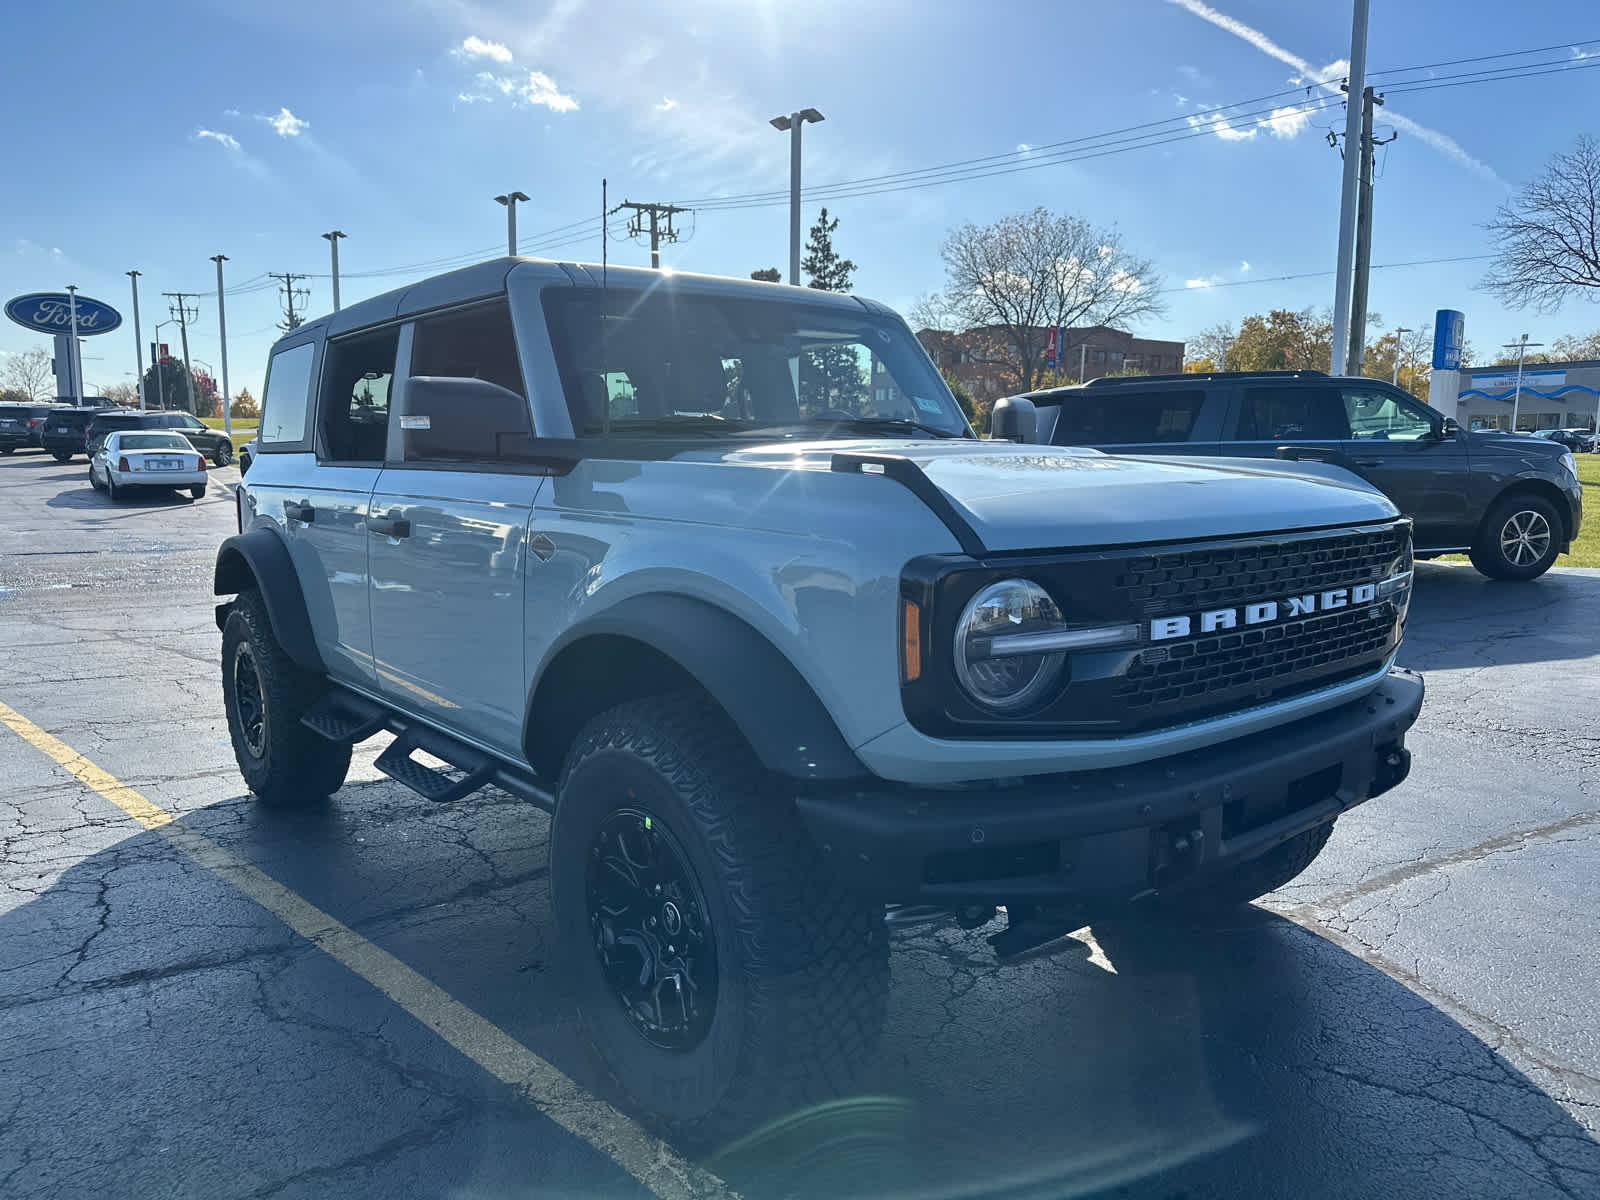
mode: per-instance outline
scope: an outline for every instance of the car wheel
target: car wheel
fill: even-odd
[[[1259,857],[1249,860],[1203,882],[1177,889],[1163,897],[1159,907],[1166,915],[1185,915],[1210,912],[1243,906],[1284,886],[1305,871],[1318,856],[1330,838],[1336,822],[1330,821],[1292,837]]]
[[[52,455],[58,463],[66,463],[70,461],[73,456],[70,452],[53,451]]]
[[[88,478],[92,488],[97,491],[101,490],[102,486],[95,473],[92,462],[88,471]]]
[[[213,462],[216,467],[226,467],[232,463],[234,457],[231,447],[219,446],[215,450],[213,457]]]
[[[300,723],[301,716],[322,692],[322,678],[297,666],[276,641],[263,599],[256,590],[241,593],[233,605],[223,629],[222,668],[225,709],[236,760],[248,788],[263,801],[282,806],[310,804],[324,799],[341,787],[349,767],[352,746],[347,742],[330,742]]]
[[[107,470],[105,483],[108,497],[114,502],[121,501],[124,497],[123,490],[119,488],[113,475]]]
[[[201,500],[206,494],[206,484],[193,485],[188,491],[193,500]]]
[[[580,735],[565,763],[550,837],[551,889],[560,945],[575,991],[582,1028],[600,1061],[645,1118],[687,1146],[713,1147],[775,1117],[851,1089],[872,1052],[885,1018],[889,969],[888,943],[881,905],[864,904],[834,883],[787,799],[718,709],[694,695],[678,695],[631,702],[595,718]]]
[[[1554,562],[1559,552],[1560,518],[1552,505],[1540,496],[1525,494],[1506,498],[1492,508],[1481,526],[1469,555],[1475,568],[1490,578],[1514,581],[1527,581],[1542,575]]]

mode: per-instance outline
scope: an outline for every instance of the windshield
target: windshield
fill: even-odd
[[[193,451],[193,446],[180,435],[165,433],[127,433],[120,436],[118,444],[119,449],[125,451],[160,450],[160,451],[181,450]]]
[[[967,436],[966,420],[914,337],[895,319],[828,305],[771,299],[687,294],[668,286],[649,291],[546,288],[543,301],[574,429],[581,436],[682,430],[704,435],[856,436],[877,428],[919,436]]]

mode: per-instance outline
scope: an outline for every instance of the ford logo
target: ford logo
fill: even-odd
[[[13,322],[35,331],[56,334],[70,333],[72,325],[72,298],[66,293],[35,293],[16,297],[5,304],[4,312]],[[79,294],[76,299],[77,333],[81,336],[106,333],[117,329],[122,323],[121,315],[108,304]]]

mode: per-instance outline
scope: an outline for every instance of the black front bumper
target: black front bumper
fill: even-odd
[[[1112,906],[1221,872],[1394,787],[1407,776],[1411,760],[1403,742],[1421,707],[1424,689],[1420,675],[1396,668],[1370,695],[1315,717],[1208,748],[1129,767],[947,789],[855,790],[803,795],[797,802],[804,822],[836,872],[853,889],[884,902],[957,905],[1038,902]]]

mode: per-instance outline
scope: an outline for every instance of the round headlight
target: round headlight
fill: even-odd
[[[994,711],[1013,711],[1037,702],[1059,679],[1065,657],[1062,652],[1007,654],[1005,639],[1015,635],[1029,635],[1060,631],[1066,625],[1057,604],[1042,587],[1028,580],[1012,579],[990,585],[978,593],[965,608],[957,627],[954,651],[955,670],[962,687],[975,702]]]

